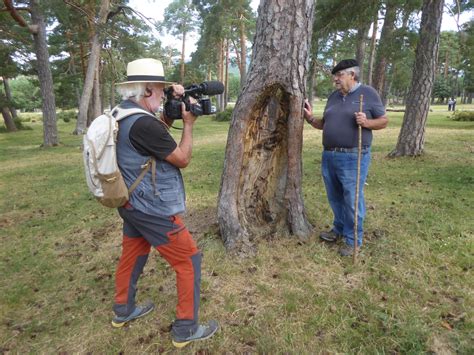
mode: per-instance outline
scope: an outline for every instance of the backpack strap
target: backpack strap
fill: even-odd
[[[108,112],[113,116],[117,122],[128,117],[132,115],[139,114],[143,114],[152,117],[161,123],[165,126],[167,130],[169,130],[169,126],[163,121],[150,112],[140,108],[134,107],[125,109],[120,107],[119,105],[118,105]]]
[[[143,170],[142,171],[135,181],[130,187],[128,191],[130,196],[132,192],[133,192],[138,185],[150,169],[151,167],[152,171],[152,181],[154,194],[156,195],[156,161],[154,157],[151,157],[145,164],[141,166]]]

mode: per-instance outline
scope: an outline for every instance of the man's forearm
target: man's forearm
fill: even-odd
[[[191,158],[192,154],[193,134],[193,126],[192,124],[188,124],[184,123],[183,130],[181,138],[179,145],[179,147],[183,153],[186,158],[187,161],[189,162]]]
[[[312,126],[315,128],[322,130],[323,128],[324,123],[323,119],[318,119],[314,117],[311,117],[311,119],[308,119],[307,122]]]
[[[364,127],[365,128],[373,130],[378,130],[386,128],[388,124],[388,118],[385,116],[380,117],[375,119],[368,119],[365,124]]]

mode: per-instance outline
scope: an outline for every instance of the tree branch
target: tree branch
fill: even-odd
[[[30,13],[30,9],[26,7],[16,8],[14,6],[11,0],[3,0],[3,1],[8,12],[10,12],[11,17],[22,27],[24,27],[28,28],[29,32],[33,34],[39,33],[38,32],[38,26],[36,25],[29,25],[26,21],[17,11],[29,11]]]

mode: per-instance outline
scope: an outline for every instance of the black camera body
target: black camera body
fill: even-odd
[[[224,90],[224,85],[218,81],[210,81],[199,84],[193,84],[185,88],[184,95],[180,98],[175,98],[173,94],[173,90],[172,86],[165,88],[164,92],[166,96],[166,102],[164,106],[164,111],[167,118],[174,119],[182,119],[182,103],[184,103],[187,111],[192,112],[195,116],[208,115],[213,113],[210,99],[201,97],[204,95],[210,96],[215,95],[222,94]],[[191,103],[191,97],[197,100],[197,103]]]

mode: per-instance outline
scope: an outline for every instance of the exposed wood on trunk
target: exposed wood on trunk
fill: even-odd
[[[312,230],[305,213],[301,189],[302,168],[301,163],[302,137],[303,122],[302,117],[308,67],[309,44],[311,36],[314,0],[296,0],[291,3],[283,1],[269,0],[262,2],[259,7],[260,13],[257,24],[257,32],[253,46],[251,66],[247,75],[247,81],[235,107],[228,138],[224,168],[219,197],[218,216],[220,229],[226,248],[235,252],[252,253],[253,243],[260,238],[292,234],[303,238],[308,236]]]

